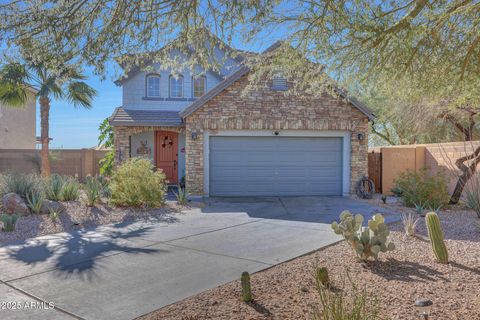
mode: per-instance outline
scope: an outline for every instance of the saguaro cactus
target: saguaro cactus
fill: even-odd
[[[242,298],[244,302],[248,302],[252,301],[251,287],[250,282],[250,277],[248,272],[243,272],[241,276],[242,297]]]
[[[438,215],[434,212],[427,213],[425,218],[429,236],[431,243],[433,252],[438,262],[446,264],[448,263],[448,253],[447,248],[444,242],[444,237],[440,222]]]

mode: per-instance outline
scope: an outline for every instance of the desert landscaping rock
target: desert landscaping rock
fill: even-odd
[[[3,196],[2,201],[3,209],[5,213],[9,214],[13,214],[26,215],[30,213],[29,209],[24,200],[21,196],[15,193],[8,193]]]
[[[415,306],[420,307],[424,307],[429,306],[433,304],[431,300],[423,298],[422,298],[415,300]]]
[[[42,206],[40,212],[40,214],[50,214],[50,210],[52,210],[59,213],[63,212],[65,210],[65,206],[61,203],[56,201],[45,199],[44,201],[43,199]]]
[[[314,269],[319,266],[326,267],[329,271],[330,279],[335,287],[342,287],[347,273],[358,288],[365,287],[370,297],[379,298],[379,308],[382,319],[402,320],[422,319],[423,308],[415,306],[414,301],[421,298],[435,301],[429,308],[430,319],[446,319],[451,320],[480,319],[480,299],[478,299],[478,289],[480,285],[480,261],[477,256],[480,249],[480,232],[474,224],[478,219],[473,211],[457,206],[441,212],[439,215],[450,255],[450,265],[435,263],[428,239],[424,219],[420,219],[417,231],[418,237],[405,236],[401,222],[392,225],[390,239],[396,246],[396,250],[380,255],[378,261],[360,262],[346,242],[342,242],[307,255],[251,275],[252,294],[257,303],[271,312],[270,319],[308,319],[313,306],[320,308],[320,301],[315,286]],[[264,315],[241,301],[241,292],[240,279],[189,298],[146,315],[139,319],[143,320],[166,319],[170,320],[195,319],[223,319],[227,320],[266,319]],[[414,211],[398,203],[383,204],[380,199],[364,200],[400,212]],[[219,301],[214,306],[213,301]]]

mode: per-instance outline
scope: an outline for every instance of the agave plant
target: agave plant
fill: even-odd
[[[401,217],[406,235],[411,236],[415,236],[416,232],[416,227],[418,223],[419,219],[420,218],[413,216],[415,215],[411,212],[407,213],[409,214],[402,213]]]
[[[103,187],[101,183],[98,179],[94,177],[88,176],[86,179],[85,188],[85,192],[87,197],[87,201],[86,205],[91,207],[95,205],[100,199],[102,192]]]
[[[177,201],[178,204],[182,205],[186,205],[188,202],[188,194],[185,188],[183,188],[179,185],[178,184],[177,189],[178,193],[174,192],[173,193],[175,194]]]
[[[33,192],[31,193],[26,195],[27,205],[30,209],[32,213],[39,214],[41,210],[44,198],[43,194],[39,192]]]
[[[10,232],[15,231],[16,223],[18,219],[19,216],[16,214],[10,215],[6,214],[2,214],[1,216],[0,214],[0,220],[2,221],[3,225],[3,231],[8,232]]]

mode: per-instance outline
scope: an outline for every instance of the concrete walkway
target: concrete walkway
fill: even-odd
[[[186,213],[166,216],[161,221],[141,222],[100,227],[94,230],[52,235],[33,239],[21,244],[0,249],[0,302],[15,302],[22,310],[0,310],[0,319],[131,319],[209,289],[239,278],[242,271],[256,272],[307,253],[341,239],[330,230],[330,224],[342,210],[346,209],[369,216],[378,211],[386,213],[389,220],[399,218],[366,203],[343,198],[319,197],[296,197],[289,198],[207,199],[205,207],[193,209]],[[55,303],[54,309],[38,310],[42,301]]]

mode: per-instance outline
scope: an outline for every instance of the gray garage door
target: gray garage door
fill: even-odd
[[[342,138],[307,137],[210,137],[209,174],[210,178],[209,185],[211,196],[250,196],[289,195],[342,195]]]

